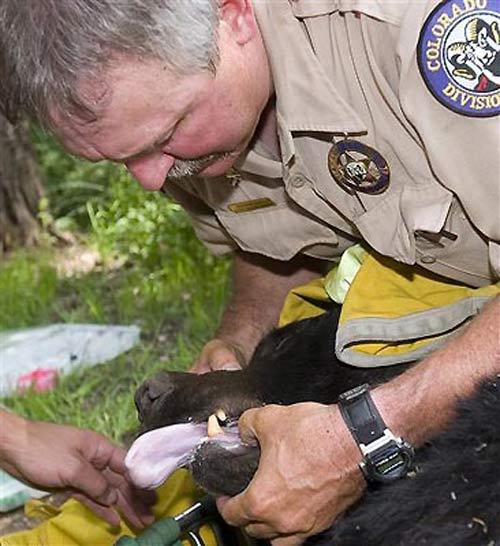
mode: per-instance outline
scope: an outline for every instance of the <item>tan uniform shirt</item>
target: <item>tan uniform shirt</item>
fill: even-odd
[[[275,87],[278,129],[281,157],[272,158],[258,141],[242,160],[236,176],[169,184],[166,190],[190,212],[198,237],[217,255],[239,248],[284,261],[300,253],[332,261],[355,241],[363,239],[379,252],[408,264],[418,264],[448,277],[476,287],[496,282],[500,275],[500,228],[499,133],[498,117],[476,117],[456,111],[436,99],[419,70],[417,44],[426,20],[439,2],[355,0],[254,0],[255,11],[268,53]],[[377,150],[390,168],[390,183],[386,190],[375,195],[361,193],[351,194],[340,186],[329,171],[327,159],[333,141],[340,142],[347,137]],[[495,0],[458,0],[448,5],[449,16],[439,20],[443,28],[427,26],[438,35],[465,16],[467,7],[491,9]],[[421,59],[430,68],[436,56],[429,44]],[[500,105],[498,88],[489,95],[490,105]],[[454,100],[459,111],[464,100],[457,92]]]

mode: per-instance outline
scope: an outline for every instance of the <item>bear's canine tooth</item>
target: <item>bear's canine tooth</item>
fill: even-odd
[[[210,438],[211,437],[224,433],[218,421],[217,416],[216,414],[211,414],[208,419],[207,430],[207,434]]]
[[[227,416],[225,412],[222,408],[219,408],[215,413],[216,416],[219,421],[220,422],[224,423],[227,419]]]

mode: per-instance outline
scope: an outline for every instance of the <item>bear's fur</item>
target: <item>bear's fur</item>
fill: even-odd
[[[500,459],[500,393],[496,382],[492,381],[483,387],[473,399],[463,402],[457,420],[447,431],[417,452],[417,471],[414,476],[367,492],[360,501],[328,531],[309,540],[309,545],[362,546],[492,546],[500,543],[500,473],[497,469]],[[222,408],[230,418],[236,418],[248,408],[270,403],[287,404],[304,401],[335,403],[342,392],[364,383],[377,384],[389,380],[407,369],[407,365],[365,369],[348,366],[335,359],[334,347],[339,311],[337,307],[321,316],[304,320],[274,331],[264,338],[256,349],[248,367],[238,372],[215,372],[203,375],[164,372],[144,383],[135,395],[142,425],[142,432],[170,424],[191,420],[203,421],[218,408]],[[190,468],[196,480],[210,492],[234,495],[246,487],[257,467],[260,451],[254,448],[236,456],[224,452],[219,448],[210,445],[200,451]]]

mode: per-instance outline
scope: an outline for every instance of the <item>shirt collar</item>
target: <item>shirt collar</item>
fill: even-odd
[[[275,0],[269,1],[255,0],[254,5],[255,14],[263,38],[270,64],[276,96],[278,131],[284,164],[294,155],[292,132],[324,132],[341,134],[366,133],[366,127],[354,110],[340,95],[318,60],[307,37],[302,24],[295,16],[288,0]]]

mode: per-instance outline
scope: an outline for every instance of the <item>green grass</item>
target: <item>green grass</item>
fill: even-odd
[[[209,339],[220,317],[227,295],[228,262],[210,256],[195,238],[185,214],[178,206],[159,195],[145,193],[119,168],[113,165],[88,165],[66,157],[44,135],[36,134],[37,144],[46,175],[50,215],[62,225],[77,227],[83,244],[98,250],[103,262],[92,271],[67,278],[58,275],[55,266],[60,253],[51,243],[40,249],[14,253],[0,265],[0,331],[63,322],[89,322],[105,324],[137,324],[141,329],[141,343],[132,350],[109,363],[74,371],[62,377],[57,388],[51,392],[42,394],[33,393],[5,398],[0,401],[14,411],[31,419],[46,420],[91,428],[118,440],[137,425],[133,399],[134,389],[147,377],[161,369],[184,370],[192,362],[205,340]],[[78,190],[72,182],[78,179],[82,184]],[[89,187],[99,188],[89,196]]]
[[[54,299],[58,282],[56,272],[49,264],[47,252],[40,251],[35,254],[20,251],[0,267],[0,292],[1,296],[0,307],[0,330],[24,327],[39,323],[46,323],[50,321],[50,312],[49,308]]]

